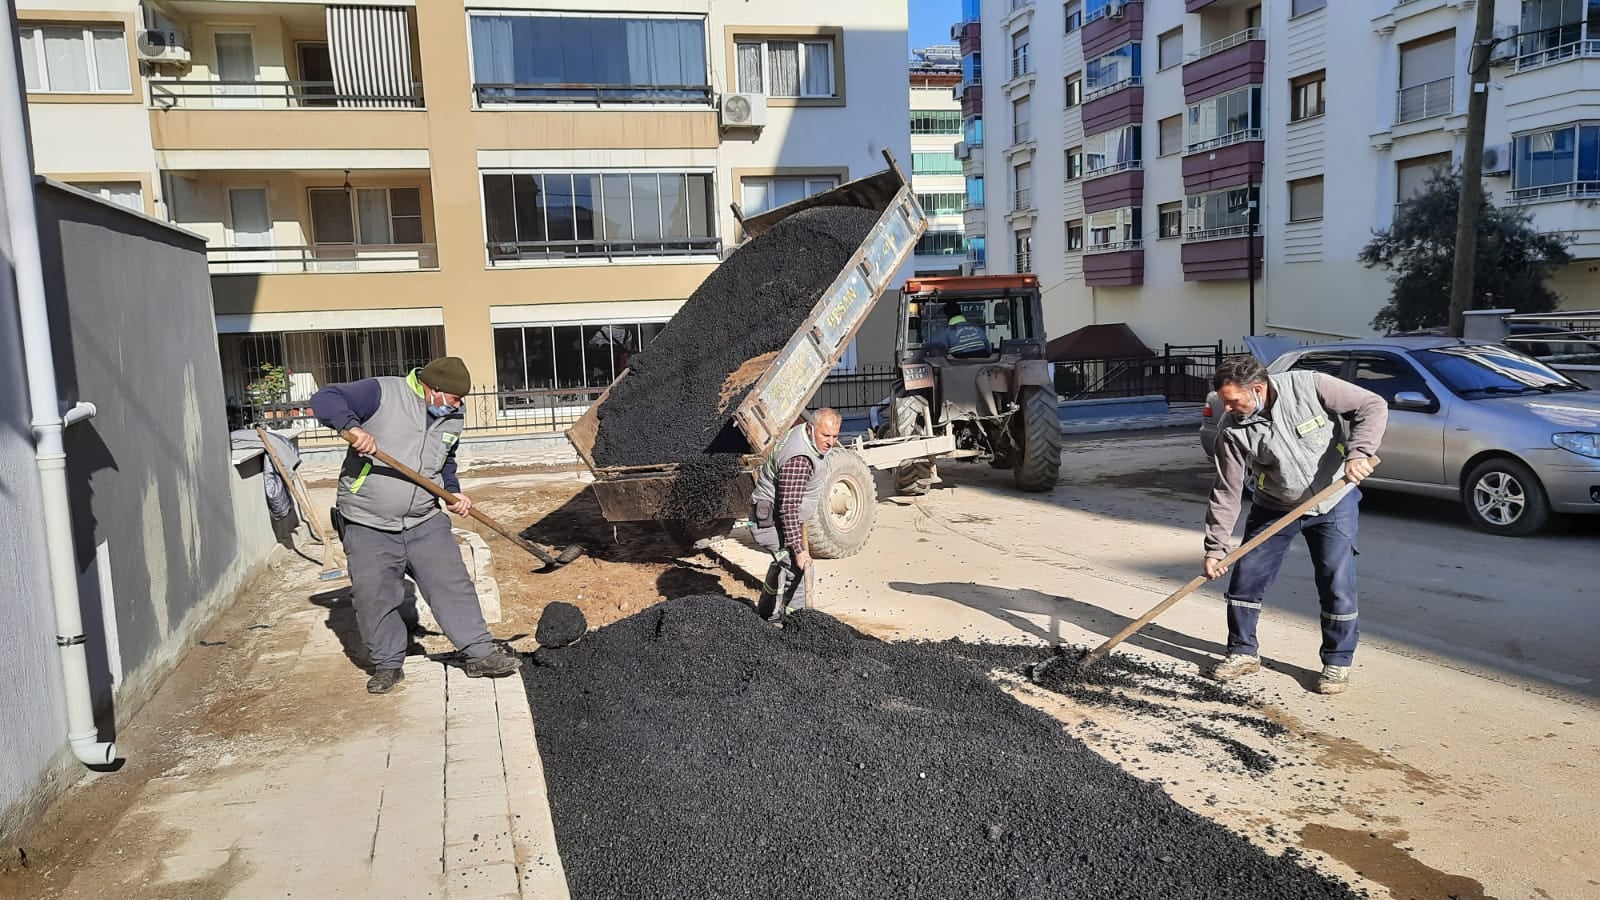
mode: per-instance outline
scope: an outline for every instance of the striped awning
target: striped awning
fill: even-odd
[[[329,51],[338,106],[367,108],[416,106],[408,9],[399,7],[329,5],[326,12]]]

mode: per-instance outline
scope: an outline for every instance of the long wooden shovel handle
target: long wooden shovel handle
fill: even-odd
[[[1229,567],[1240,558],[1323,502],[1355,486],[1342,477],[1305,501],[1223,558],[1220,562],[1224,568]],[[1207,582],[1208,578],[1203,574],[1198,576],[1085,656],[1079,666],[1086,668],[1101,658],[1114,647],[1128,638],[1186,596]],[[1370,462],[1375,468],[1380,460],[1376,457],[1371,457]]]
[[[375,448],[369,455],[396,471],[445,502],[447,506],[459,502],[457,497],[383,451]],[[560,564],[555,557],[511,531],[474,506],[469,511],[469,515],[505,538],[533,555],[549,566],[555,566]],[[348,430],[340,434],[348,442],[354,443],[354,437]]]

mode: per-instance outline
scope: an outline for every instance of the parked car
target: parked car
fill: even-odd
[[[1298,346],[1275,356],[1267,369],[1274,374],[1292,370],[1320,371],[1373,390],[1389,402],[1388,428],[1379,451],[1381,466],[1362,486],[1383,490],[1459,499],[1476,528],[1498,535],[1527,535],[1542,529],[1551,513],[1600,514],[1600,394],[1521,352],[1499,344],[1444,337],[1393,337]],[[1211,458],[1223,409],[1214,392],[1210,393],[1199,433],[1203,449]]]

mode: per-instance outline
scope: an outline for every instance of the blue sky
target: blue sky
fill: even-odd
[[[960,17],[960,0],[907,0],[909,13],[909,49],[921,48],[933,44],[950,43],[950,29]]]

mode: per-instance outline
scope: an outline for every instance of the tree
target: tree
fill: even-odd
[[[1461,174],[1458,169],[1436,168],[1420,193],[1398,206],[1391,229],[1377,232],[1358,257],[1366,266],[1390,269],[1391,298],[1371,323],[1380,332],[1411,331],[1448,325]],[[1554,268],[1572,260],[1567,250],[1574,236],[1540,233],[1525,210],[1499,208],[1486,193],[1482,200],[1474,281],[1474,308],[1505,307],[1525,313],[1554,310],[1558,297],[1544,284]]]

